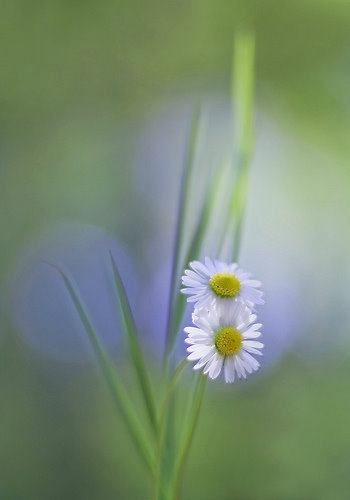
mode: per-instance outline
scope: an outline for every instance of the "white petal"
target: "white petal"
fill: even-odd
[[[256,321],[257,317],[257,315],[255,314],[250,314],[249,317],[249,323],[254,323]],[[263,324],[258,324],[258,323],[251,326],[255,328],[255,329],[259,329],[262,325]]]
[[[224,273],[229,271],[228,265],[226,263],[219,261],[215,260],[216,271],[217,270],[219,272]]]
[[[216,270],[214,265],[212,261],[209,257],[205,257],[205,265],[207,266],[208,270],[210,273],[210,275],[212,275],[216,273]]]
[[[213,339],[210,338],[206,336],[200,337],[198,337],[190,336],[186,338],[185,341],[188,344],[192,344],[209,345],[213,345]]]
[[[216,353],[215,354],[213,358],[209,364],[208,362],[208,364],[203,371],[204,374],[208,374],[209,378],[214,379],[219,375],[222,367],[223,362],[223,358]]]
[[[193,290],[189,288],[184,288],[180,289],[180,292],[186,295],[189,295],[193,294]],[[189,301],[192,299],[190,298],[186,299]]]
[[[234,362],[236,370],[237,373],[239,378],[243,378],[242,377],[246,378],[245,370],[244,369],[241,362],[240,358],[237,356],[234,357]]]
[[[207,355],[200,359],[197,363],[193,368],[194,370],[198,369],[202,367],[207,363],[210,363],[211,359],[215,356],[216,352],[215,348],[213,347],[208,353]]]
[[[237,269],[235,272],[235,274],[237,277],[241,282],[242,283],[247,280],[251,278],[252,276],[252,274],[248,272],[246,272],[241,269]]]
[[[244,340],[242,344],[243,344],[244,347],[252,347],[260,349],[264,347],[264,344],[258,341],[250,340]]]
[[[252,287],[257,288],[262,286],[262,283],[260,281],[256,280],[245,280],[245,284],[248,286]]]
[[[196,353],[200,354],[200,357],[202,357],[206,355],[211,349],[213,346],[202,345],[200,344],[198,345],[192,345],[187,348],[187,352],[190,353]]]
[[[232,274],[234,274],[238,277],[239,277],[238,274],[238,268],[237,270],[238,266],[237,263],[233,263],[228,266],[228,272]]]
[[[201,329],[194,327],[185,327],[184,330],[186,333],[191,334],[197,334],[202,331]]]
[[[255,304],[264,304],[264,300],[262,298],[263,294],[262,291],[256,289],[248,286],[244,284],[243,283],[241,289],[240,293],[241,297],[245,299],[244,300],[253,302]]]
[[[187,348],[187,352],[191,353],[190,354],[187,358],[189,361],[200,360],[200,359],[205,357],[211,352],[212,348],[212,346],[201,346],[195,345],[197,346],[191,346]]]
[[[258,370],[259,366],[260,368],[260,363],[252,356],[247,352],[241,351],[241,353],[240,353],[245,362],[249,364],[254,371]]]
[[[197,294],[193,289],[189,288],[183,288],[185,289],[181,289],[181,293],[185,294],[186,295],[193,295],[187,298],[187,302],[196,302],[200,297],[201,299],[202,294]]]
[[[206,284],[201,284],[198,279],[194,279],[190,277],[186,276],[185,275],[182,279],[182,284],[189,287],[204,287],[205,285]]]
[[[226,357],[224,365],[224,375],[226,383],[233,383],[235,379],[235,370],[234,361],[232,356],[228,356],[230,357]]]
[[[242,331],[242,335],[243,339],[252,339],[257,338],[261,336],[261,332],[257,331],[254,331],[253,328],[249,328],[247,331],[243,332]]]
[[[210,273],[206,266],[202,263],[198,261],[194,261],[190,263],[190,267],[195,271],[201,275],[201,276],[206,277],[206,276],[209,277],[210,275]]]
[[[208,305],[212,302],[212,298],[210,294],[207,292],[205,292],[201,298],[195,299],[197,300],[196,307],[201,308],[203,308]]]
[[[255,348],[247,346],[244,346],[244,349],[245,351],[250,353],[253,354],[260,356],[264,355],[262,354],[264,353]]]
[[[205,278],[200,275],[197,273],[191,270],[186,270],[184,274],[195,281],[205,284],[208,283],[208,279],[207,277]],[[182,280],[184,277],[183,275]]]
[[[210,335],[213,331],[212,327],[209,321],[207,320],[209,319],[207,314],[204,316],[199,316],[193,315],[192,318],[194,324],[202,331]]]
[[[244,351],[242,351],[237,355],[239,359],[244,370],[250,374],[252,373],[253,369],[250,364],[251,363],[246,362],[243,355],[242,355]]]

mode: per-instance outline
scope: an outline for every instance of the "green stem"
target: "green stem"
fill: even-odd
[[[183,469],[194,435],[194,433],[198,419],[202,401],[206,384],[207,378],[206,376],[200,375],[196,385],[192,402],[190,414],[188,420],[188,424],[178,456],[178,459],[175,465],[175,469],[173,485],[173,498],[177,498]]]
[[[162,478],[162,461],[164,445],[165,432],[170,403],[171,400],[180,377],[184,368],[188,363],[185,358],[178,366],[174,372],[169,384],[161,409],[159,423],[156,456],[156,465],[155,488],[155,499],[159,500],[162,498],[166,498],[167,488],[163,483]]]
[[[238,31],[234,39],[232,84],[231,95],[234,126],[235,162],[237,166],[237,174],[236,183],[228,218],[228,226],[233,228],[233,237],[234,245],[232,255],[233,262],[238,260],[246,202],[250,162],[252,153],[253,138],[252,129],[253,116],[254,82],[255,39],[254,33],[248,29],[244,31]]]

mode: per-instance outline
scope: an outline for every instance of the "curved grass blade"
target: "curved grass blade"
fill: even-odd
[[[189,248],[186,254],[184,264],[185,266],[191,261],[199,258],[203,243],[210,225],[212,213],[220,192],[220,190],[224,177],[226,165],[223,162],[217,170],[214,178],[211,184],[207,195],[201,208],[200,216],[194,232],[190,240]],[[173,326],[173,330],[177,332],[180,327],[181,322],[185,308],[186,302],[181,294],[177,293],[174,302]]]
[[[195,231],[192,236],[188,252],[186,256],[186,264],[191,261],[200,257],[200,253],[206,236],[211,227],[212,220],[215,209],[218,204],[219,198],[222,193],[222,188],[226,173],[226,164],[223,162],[216,171],[214,178],[210,185],[208,192],[203,204],[200,217]],[[208,235],[212,240],[212,234]],[[217,219],[214,224],[218,224]]]
[[[142,427],[130,402],[126,392],[115,371],[104,349],[101,344],[89,318],[81,299],[78,296],[71,281],[60,267],[49,262],[49,265],[57,270],[63,279],[64,283],[86,332],[94,351],[106,382],[108,386],[115,404],[121,415],[135,445],[141,457],[148,468],[153,473],[154,471],[154,458]]]
[[[110,252],[111,263],[117,292],[117,297],[124,325],[125,334],[130,352],[134,365],[141,390],[149,418],[154,432],[157,433],[157,419],[155,406],[148,373],[137,335],[136,327],[124,286],[114,259],[112,253]]]
[[[188,145],[185,165],[182,177],[180,192],[180,199],[177,217],[177,224],[175,234],[175,242],[171,273],[171,284],[167,326],[165,353],[165,362],[166,364],[176,338],[177,331],[174,320],[178,313],[177,298],[179,285],[178,281],[180,269],[182,268],[181,258],[184,239],[184,230],[186,214],[188,208],[190,191],[190,184],[191,176],[194,166],[195,155],[199,129],[199,110],[196,110],[193,118],[190,136]]]

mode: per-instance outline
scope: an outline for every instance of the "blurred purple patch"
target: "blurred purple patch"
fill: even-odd
[[[12,319],[15,327],[24,341],[45,355],[64,361],[73,362],[85,360],[91,351],[88,339],[59,273],[44,262],[51,261],[64,266],[76,284],[102,342],[108,350],[116,350],[120,345],[120,324],[110,263],[109,251],[111,251],[117,264],[131,302],[135,304],[138,288],[134,268],[126,250],[122,248],[112,235],[100,228],[85,224],[61,223],[50,227],[40,232],[24,249],[17,262],[13,277],[12,296]]]

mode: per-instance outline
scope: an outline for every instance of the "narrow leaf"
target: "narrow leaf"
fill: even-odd
[[[228,236],[233,242],[233,248],[230,258],[235,261],[238,259],[241,239],[241,234],[246,202],[247,186],[253,141],[252,126],[253,108],[255,41],[254,33],[249,30],[237,32],[234,39],[233,69],[232,80],[232,107],[234,127],[235,163],[237,170],[237,175],[231,203],[229,208],[227,225],[228,229]]]
[[[132,407],[127,394],[112,365],[104,349],[101,344],[89,318],[82,301],[78,296],[71,281],[63,270],[55,264],[48,264],[57,270],[63,279],[64,283],[86,332],[94,351],[104,377],[112,396],[114,402],[120,413],[136,447],[141,457],[152,473],[154,470],[154,461],[152,452],[143,431],[143,428],[139,421],[133,408]]]
[[[239,153],[244,155],[252,149],[252,124],[253,104],[254,82],[255,37],[253,31],[247,29],[237,31],[234,38],[232,73],[231,83],[232,87],[232,108],[234,124],[234,143],[238,148]]]
[[[157,420],[155,407],[149,376],[140,346],[135,323],[125,289],[116,264],[112,255],[112,253],[110,253],[113,274],[117,292],[117,297],[123,321],[125,334],[130,352],[134,365],[141,390],[149,418],[154,432],[157,433]]]

